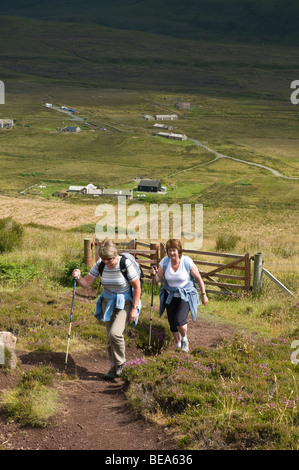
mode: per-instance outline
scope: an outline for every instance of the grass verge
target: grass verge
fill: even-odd
[[[49,367],[43,367],[39,366],[23,374],[21,379],[16,388],[7,390],[2,393],[0,404],[1,409],[5,412],[9,419],[17,421],[23,426],[40,427],[44,427],[48,425],[50,418],[54,415],[57,410],[58,404],[58,391],[53,388],[54,379],[56,371]]]
[[[236,335],[233,339],[220,342],[215,348],[196,348],[191,354],[179,353],[167,353],[160,356],[127,364],[121,376],[127,384],[127,395],[130,405],[141,414],[161,421],[175,433],[179,447],[191,449],[235,449],[242,450],[281,449],[298,450],[299,424],[299,397],[298,382],[299,366],[290,362],[289,344],[290,338],[283,337],[271,340],[254,340],[242,335]]]

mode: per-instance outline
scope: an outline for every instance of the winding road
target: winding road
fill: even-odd
[[[212,149],[206,145],[194,139],[189,139],[191,140],[208,151],[216,155],[216,158],[204,164],[208,164],[218,160],[218,159],[223,158],[229,159],[242,163],[250,165],[259,167],[267,170],[273,173],[275,176],[287,179],[294,180],[299,180],[299,177],[292,177],[283,175],[277,171],[267,166],[260,164],[252,162],[247,161],[233,157],[228,156],[220,153]]]
[[[188,171],[200,166],[206,165],[216,161],[222,158],[232,160],[249,165],[256,166],[271,172],[276,176],[282,178],[290,180],[299,180],[299,177],[286,176],[280,173],[276,170],[270,167],[260,164],[240,159],[226,155],[220,153],[207,146],[207,145],[195,139],[190,138],[188,139],[192,141],[206,150],[217,156],[214,159],[209,161],[185,170],[183,171]],[[57,106],[51,106],[51,108],[57,111],[66,113],[75,121],[83,121],[83,119],[77,115],[69,111],[62,109]],[[90,125],[90,124],[86,122],[84,123]]]

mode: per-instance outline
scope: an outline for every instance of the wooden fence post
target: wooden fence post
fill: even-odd
[[[85,238],[84,241],[84,262],[88,267],[92,267],[93,265],[92,246],[92,240],[89,238]]]
[[[263,254],[261,253],[256,253],[254,256],[254,263],[253,284],[253,294],[255,295],[259,293],[261,289],[262,283],[262,275],[263,269],[262,265],[263,261]]]
[[[135,251],[136,247],[136,243],[137,241],[136,239],[132,239],[132,241],[131,239],[127,246],[128,249],[134,249]]]
[[[166,256],[165,247],[164,243],[160,243],[160,251],[159,260],[160,262],[162,258],[163,259]]]
[[[95,261],[96,263],[99,259],[100,258],[99,253],[99,239],[97,238],[95,238],[95,243],[93,244],[94,248],[95,257]]]
[[[150,257],[151,260],[155,260],[158,266],[159,260],[159,246],[158,244],[150,243],[150,250],[155,250],[156,252],[155,254],[151,254]]]
[[[250,268],[250,253],[246,253],[245,258],[245,290],[246,292],[250,292],[251,287],[250,284],[251,277]]]

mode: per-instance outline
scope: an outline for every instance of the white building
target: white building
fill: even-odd
[[[178,119],[178,115],[174,114],[166,115],[162,115],[162,114],[160,115],[155,115],[155,120],[176,120]]]
[[[75,193],[82,193],[85,188],[84,186],[70,186],[68,190],[68,192]]]
[[[96,189],[98,188],[91,183],[87,185],[82,191],[83,194],[91,195],[95,196],[99,196],[103,194],[103,191],[100,189]]]
[[[13,127],[14,124],[13,119],[0,119],[0,129],[6,128],[10,128]]]
[[[161,137],[164,137],[170,139],[184,141],[182,140],[187,140],[187,136],[184,134],[169,133],[163,132],[159,132],[157,135]]]

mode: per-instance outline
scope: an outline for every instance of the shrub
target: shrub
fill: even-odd
[[[292,258],[292,257],[297,255],[298,251],[298,250],[294,242],[287,242],[283,244],[281,244],[277,247],[274,248],[273,251],[276,255],[279,255],[286,259],[288,258]]]
[[[135,330],[136,334],[135,341],[137,342],[137,346],[141,349],[146,353],[150,353],[154,355],[160,354],[163,349],[168,346],[171,339],[169,329],[160,323],[152,326],[151,333],[151,341],[149,346],[149,339],[150,323],[146,321],[139,321],[137,325]]]
[[[15,248],[19,247],[21,245],[23,234],[23,227],[19,223],[15,221],[10,217],[6,218],[0,219],[0,253],[11,252]]]
[[[235,248],[237,244],[237,243],[240,239],[240,237],[236,235],[232,234],[222,234],[217,237],[216,242],[216,250],[219,251],[231,250]]]
[[[20,283],[22,282],[31,280],[39,274],[38,267],[31,262],[24,262],[20,263],[16,262],[12,262],[0,261],[0,280],[9,281],[14,284]]]
[[[83,259],[78,259],[76,260],[70,261],[66,261],[64,271],[60,279],[60,282],[62,285],[70,287],[73,283],[72,273],[74,269],[80,269],[81,273],[81,276],[84,277],[90,270],[90,268],[81,260]]]

